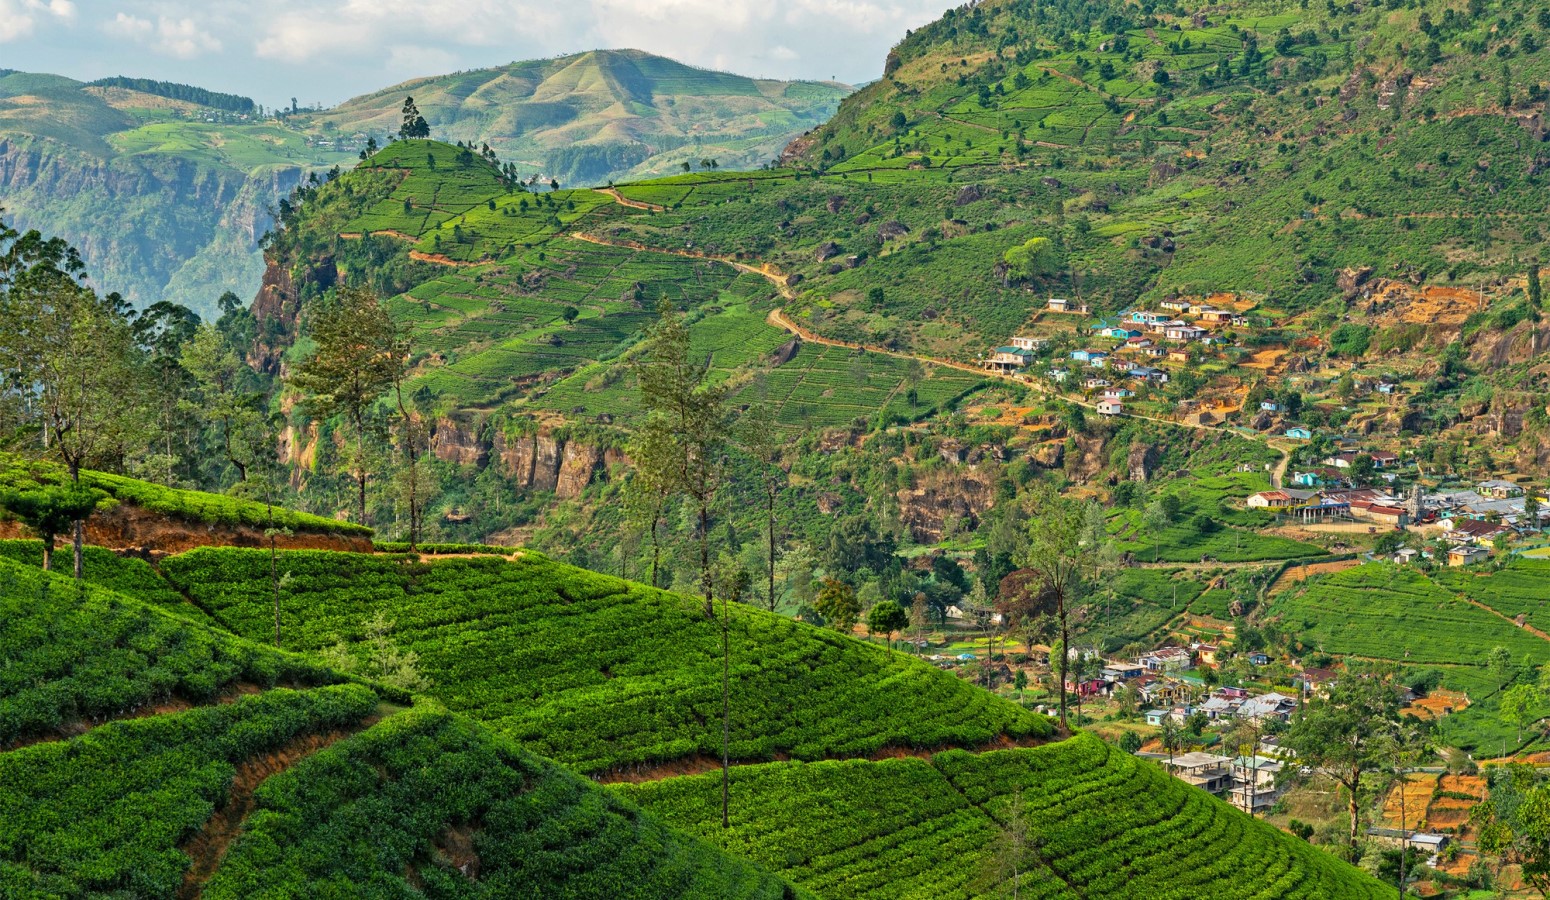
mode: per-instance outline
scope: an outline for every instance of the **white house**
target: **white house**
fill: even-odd
[[[1104,399],[1097,404],[1097,410],[1100,415],[1111,416],[1115,416],[1123,414],[1123,405],[1119,400],[1109,399]]]

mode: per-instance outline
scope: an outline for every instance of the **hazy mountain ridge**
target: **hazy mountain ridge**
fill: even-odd
[[[636,51],[603,51],[415,80],[346,102],[334,110],[267,119],[238,109],[240,98],[191,87],[126,79],[87,83],[56,75],[0,70],[0,205],[13,223],[64,237],[80,248],[98,285],[142,306],[166,298],[208,313],[225,290],[251,297],[264,268],[257,241],[272,225],[272,208],[311,173],[353,164],[368,135],[382,144],[400,126],[403,98],[412,91],[439,138],[492,144],[505,159],[564,182],[598,183],[714,158],[724,167],[755,167],[773,157],[792,136],[825,121],[850,88],[826,83],[765,81],[698,69]],[[229,108],[206,107],[194,102],[206,96]]]

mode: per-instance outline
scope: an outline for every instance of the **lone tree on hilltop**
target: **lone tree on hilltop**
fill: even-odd
[[[402,139],[418,138],[423,139],[430,137],[430,130],[427,122],[420,113],[412,96],[406,96],[402,111],[403,123],[399,133]]]

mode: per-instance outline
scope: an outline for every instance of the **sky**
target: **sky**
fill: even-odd
[[[856,85],[879,77],[887,50],[910,29],[937,18],[954,0],[275,0],[240,2],[233,0],[0,0],[0,67],[57,74],[88,80],[116,74],[176,81],[248,96],[267,106],[287,104],[293,96],[303,105],[329,105],[412,78],[597,49],[641,49],[699,66],[770,78],[835,79]]]

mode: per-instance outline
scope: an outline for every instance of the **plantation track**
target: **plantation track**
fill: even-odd
[[[679,777],[705,774],[721,770],[721,762],[718,757],[703,754],[677,759],[666,763],[626,767],[593,776],[592,780],[599,784],[641,784]],[[908,758],[928,760],[947,749],[959,749],[976,754],[1008,749],[1037,747],[1065,740],[1065,737],[1039,738],[1011,738],[1004,735],[997,739],[977,747],[968,748],[940,747],[929,749],[910,747],[884,747],[872,753],[860,755],[826,754],[821,761],[863,760],[874,761]],[[746,759],[729,761],[729,768],[764,765],[774,762],[790,762],[791,757],[779,753],[775,759]]]
[[[214,875],[231,844],[241,833],[243,824],[254,808],[254,793],[269,778],[287,770],[301,760],[346,738],[365,730],[380,721],[383,716],[375,715],[367,718],[354,727],[300,737],[279,749],[242,763],[237,769],[225,804],[214,812],[204,826],[180,848],[192,861],[177,895],[178,900],[194,900],[202,895],[204,884]]]
[[[1008,383],[1020,385],[1071,404],[1097,412],[1098,404],[1085,400],[1068,397],[1040,383],[946,359],[833,339],[824,337],[796,323],[778,307],[769,313],[768,322],[806,341],[825,346],[862,350],[900,359],[916,361],[924,365],[945,367]],[[767,264],[757,266],[733,258],[691,250],[674,250],[652,247],[636,241],[611,240],[577,231],[570,234],[573,239],[601,246],[660,253],[688,258],[717,261],[731,266],[741,272],[758,275],[770,281],[784,299],[795,300],[797,295],[786,282],[786,276]],[[1262,443],[1281,454],[1282,458],[1273,485],[1284,475],[1291,453],[1266,435],[1140,414],[1125,412],[1124,417],[1217,434],[1224,434]]]
[[[1526,624],[1519,625],[1515,619],[1485,604],[1466,595],[1460,594],[1460,598],[1472,605],[1490,613],[1546,641],[1550,641],[1550,635],[1534,626]]]

